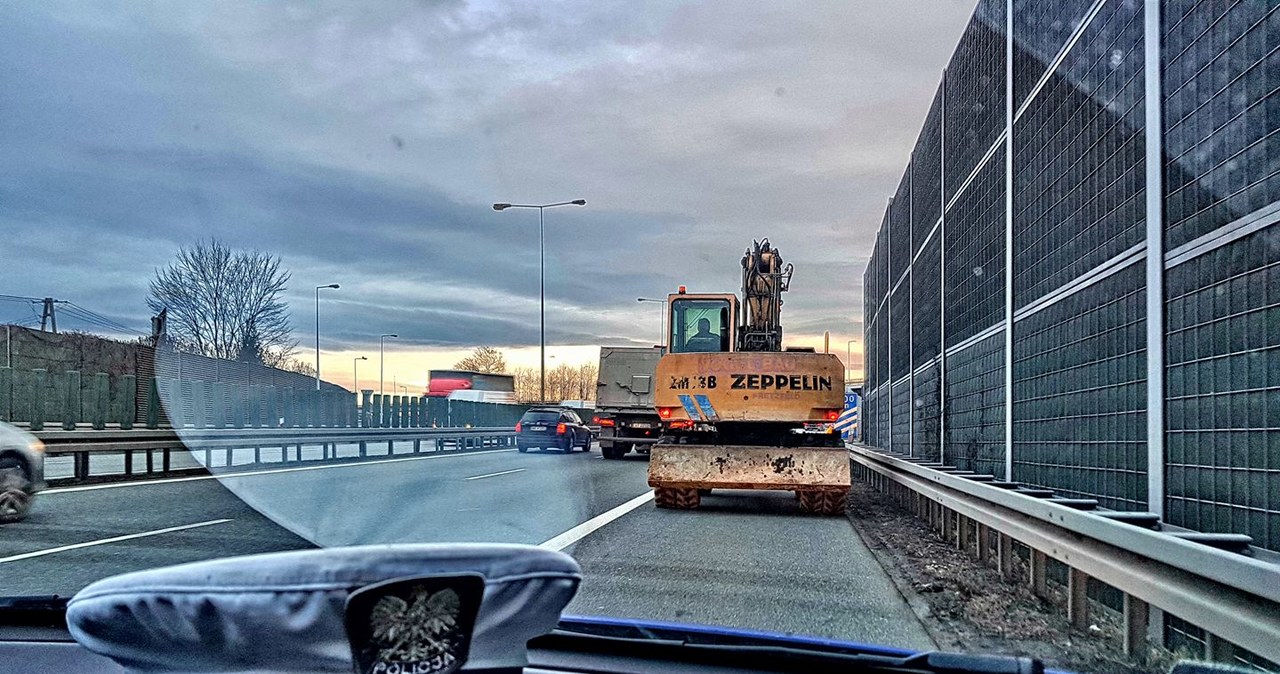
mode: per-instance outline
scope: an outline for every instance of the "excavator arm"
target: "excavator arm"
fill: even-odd
[[[782,329],[780,317],[782,302],[781,294],[788,290],[794,266],[784,262],[779,250],[772,247],[768,238],[758,241],[753,241],[752,247],[747,249],[741,261],[742,269],[742,295],[745,306],[744,322],[739,331],[738,351],[757,352],[782,352]]]

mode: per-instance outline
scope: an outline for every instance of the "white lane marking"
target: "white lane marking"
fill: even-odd
[[[49,555],[72,550],[164,534],[226,523],[233,521],[232,519],[218,519],[208,521],[119,536],[80,543],[67,545],[0,558],[0,564]]]
[[[511,474],[525,471],[525,468],[516,469],[468,477],[463,479],[468,481],[481,479],[498,476]]]
[[[515,452],[515,448],[439,455],[418,456],[315,466],[309,466],[226,473],[175,478],[167,478],[95,485],[55,488],[38,492],[42,496],[55,494],[118,488],[197,481],[214,479],[250,477],[280,473],[287,473],[367,466],[433,459],[473,456],[505,452]]]
[[[654,492],[650,490],[612,509],[594,517],[542,543],[540,547],[556,550],[561,550],[576,542],[640,506],[654,499]]]

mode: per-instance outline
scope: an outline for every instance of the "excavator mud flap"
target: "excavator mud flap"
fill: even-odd
[[[664,489],[737,489],[792,490],[835,490],[843,493],[850,488],[850,466],[848,452],[843,448],[797,448],[676,444],[656,444],[651,451],[648,482],[651,487]]]

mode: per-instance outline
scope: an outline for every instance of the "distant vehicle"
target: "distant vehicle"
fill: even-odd
[[[534,447],[542,449],[558,449],[566,454],[572,451],[572,447],[581,447],[584,452],[589,452],[593,441],[592,431],[573,410],[560,407],[537,407],[529,409],[516,424],[517,446],[519,452],[523,453]]]
[[[33,435],[6,423],[0,422],[0,522],[11,522],[23,519],[28,513],[33,502],[35,493],[44,488],[44,444]]]
[[[508,392],[514,401],[514,375],[487,373],[461,370],[430,370],[427,397],[450,397],[454,392],[468,391]]]
[[[514,392],[506,391],[497,391],[466,389],[459,389],[451,392],[446,396],[450,400],[456,400],[476,402],[507,404],[515,404],[516,401]]]
[[[653,403],[653,380],[655,369],[663,351],[661,347],[606,347],[601,347],[594,424],[600,427],[600,450],[606,459],[620,459],[633,450],[647,454],[652,443],[656,442],[661,433],[661,421]]]
[[[559,407],[578,410],[587,409],[594,409],[595,404],[593,401],[585,400],[564,400],[559,403]]]

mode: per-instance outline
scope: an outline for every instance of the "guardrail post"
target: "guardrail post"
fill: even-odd
[[[81,409],[81,380],[79,371],[64,371],[64,392],[61,416],[63,430],[75,430],[80,417]]]
[[[1205,656],[1209,661],[1228,663],[1233,661],[1236,648],[1234,644],[1210,632],[1206,631],[1205,650]]]
[[[1144,659],[1148,651],[1146,644],[1149,627],[1149,605],[1144,601],[1126,593],[1123,597],[1124,642],[1124,651],[1127,656],[1140,659]]]
[[[1029,585],[1033,593],[1037,596],[1043,598],[1047,598],[1046,577],[1047,556],[1041,551],[1031,548],[1030,552],[1029,577]]]
[[[956,548],[962,551],[967,550],[970,544],[969,541],[972,536],[973,524],[973,520],[958,513],[957,512],[958,525],[956,544]]]
[[[997,548],[998,564],[1001,577],[1006,580],[1011,578],[1013,574],[1013,553],[1012,538],[1008,535],[1002,532],[997,532]]]
[[[990,556],[989,540],[990,536],[990,529],[987,525],[979,523],[976,528],[976,534],[977,538],[976,545],[977,557],[982,563],[988,563]]]
[[[939,507],[942,520],[941,525],[943,540],[949,543],[954,543],[954,532],[953,513],[947,508],[940,504]]]
[[[82,482],[86,480],[89,476],[89,453],[85,452],[76,452],[73,456],[73,473],[77,481]]]
[[[1084,629],[1088,627],[1088,600],[1087,596],[1088,576],[1082,571],[1073,567],[1068,567],[1068,586],[1067,590],[1068,604],[1067,608],[1068,618],[1071,625],[1079,629]]]
[[[14,421],[13,410],[13,369],[10,367],[0,368],[0,421]]]
[[[226,427],[226,420],[227,395],[226,384],[220,381],[216,381],[211,383],[212,422],[214,429],[222,429]]]
[[[98,430],[104,430],[109,414],[109,376],[105,373],[96,373],[93,378],[89,420],[93,429]]]
[[[40,368],[32,369],[29,377],[30,385],[29,397],[30,403],[30,413],[29,428],[33,431],[39,431],[44,429],[45,413],[46,381],[47,370]]]

